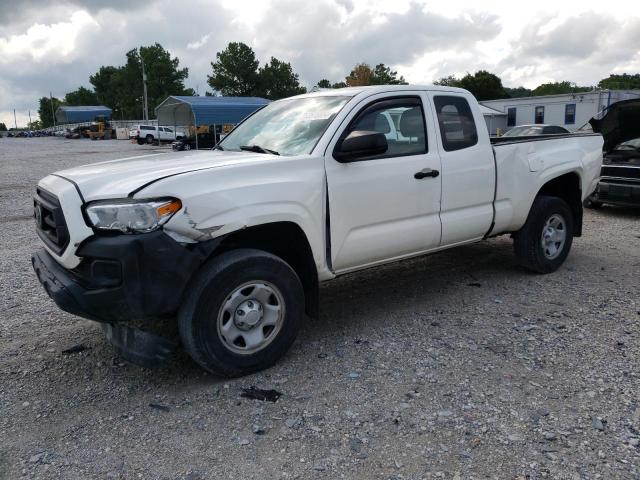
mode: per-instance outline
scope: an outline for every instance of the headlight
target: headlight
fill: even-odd
[[[142,233],[156,230],[170,219],[182,207],[181,200],[172,198],[163,198],[161,199],[147,199],[141,200],[121,199],[91,202],[85,209],[87,216],[93,227],[103,230],[114,230],[126,233]]]

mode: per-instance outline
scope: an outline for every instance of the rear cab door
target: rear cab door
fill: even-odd
[[[441,160],[441,174],[442,189],[440,218],[442,223],[442,233],[441,246],[448,246],[480,239],[490,230],[494,215],[494,199],[496,183],[496,173],[495,162],[485,122],[474,97],[465,92],[429,91],[433,116],[438,121],[437,136],[437,146]]]
[[[423,252],[439,247],[441,230],[439,214],[440,208],[441,180],[439,176],[440,160],[435,144],[436,136],[430,102],[426,92],[409,90],[381,93],[367,97],[359,102],[344,119],[328,145],[325,155],[325,167],[327,179],[330,232],[331,266],[336,273],[348,271]],[[332,154],[336,144],[354,130],[376,131],[385,134],[390,148],[383,154],[345,163],[337,161]],[[432,172],[427,176],[415,175],[420,172]]]

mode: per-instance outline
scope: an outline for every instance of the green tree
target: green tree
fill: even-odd
[[[505,98],[509,97],[498,76],[485,70],[480,70],[472,74],[468,73],[463,77],[459,79],[452,75],[447,76],[433,82],[436,85],[463,88],[470,91],[479,101]]]
[[[54,125],[54,119],[52,111],[54,112],[62,105],[63,105],[62,101],[57,98],[41,97],[39,100],[39,104],[38,113],[41,125],[41,128],[46,128]]]
[[[230,42],[226,49],[216,54],[216,62],[211,62],[212,70],[212,75],[208,75],[208,84],[218,93],[225,96],[255,96],[259,89],[259,78],[258,69],[259,63],[252,48],[241,42]]]
[[[1,122],[0,123],[0,131],[7,131],[7,127],[6,127],[5,123]]]
[[[511,88],[505,87],[505,91],[509,98],[519,98],[531,96],[531,90],[526,88],[522,86],[514,88]]]
[[[188,68],[179,69],[179,59],[173,56],[159,44],[133,49],[126,53],[126,64],[120,67],[103,66],[89,79],[94,87],[97,99],[101,103],[113,109],[113,116],[134,119],[143,117],[143,106],[142,59],[144,62],[147,79],[147,94],[149,110],[149,116],[153,118],[155,109],[168,95],[192,95],[194,90],[185,88],[184,82],[188,75]]]
[[[208,76],[208,85],[214,89],[214,93],[229,96],[259,96],[275,100],[298,94],[305,93],[306,89],[299,84],[299,76],[293,70],[291,64],[272,57],[269,62],[261,67],[252,48],[241,42],[230,42],[224,50],[216,54],[216,61],[211,63],[213,74]]]
[[[598,87],[604,89],[640,89],[640,74],[630,74],[625,73],[621,74],[611,74],[608,78],[603,79],[598,83]]]
[[[471,92],[479,101],[506,98],[507,96],[500,78],[496,75],[485,70],[480,70],[472,75],[468,73],[463,77],[460,80],[459,86]]]
[[[375,66],[371,79],[371,85],[406,85],[407,83],[403,76],[397,77],[397,71],[392,71],[390,67],[388,67],[381,63]]]
[[[258,74],[258,79],[259,85],[257,94],[268,99],[275,100],[299,94],[306,93],[306,88],[300,86],[298,75],[294,73],[290,63],[286,63],[271,56],[270,62],[259,69]]]
[[[90,82],[93,86],[99,104],[105,105],[112,109],[114,118],[123,117],[121,110],[121,106],[118,94],[119,89],[117,83],[118,81],[120,68],[112,66],[102,66],[95,74],[90,76]]]
[[[576,83],[567,81],[560,82],[553,82],[542,84],[532,90],[531,95],[534,96],[539,96],[561,94],[574,93],[588,91],[592,90],[592,87],[581,87],[576,85]]]
[[[339,82],[331,83],[331,81],[327,79],[321,79],[316,85],[316,87],[321,88],[331,88],[335,89],[340,88],[344,88],[348,85],[344,82]]]
[[[70,92],[65,95],[64,102],[66,105],[75,106],[87,106],[98,105],[99,103],[96,93],[82,86],[77,89],[77,90]]]
[[[452,75],[448,75],[450,76],[440,78],[439,80],[436,80],[433,82],[435,86],[436,85],[454,87],[460,87],[460,80],[454,76]]]

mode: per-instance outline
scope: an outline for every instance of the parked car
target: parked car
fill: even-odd
[[[615,103],[589,122],[593,129],[609,133],[604,146],[604,155],[600,181],[594,194],[585,202],[585,206],[592,208],[599,208],[604,204],[608,204],[635,207],[640,207],[640,100],[634,99]]]
[[[129,132],[129,138],[137,140],[137,144],[152,144],[156,141],[165,142],[174,141],[183,138],[184,135],[170,127],[166,127],[149,125],[134,125]]]
[[[570,131],[563,127],[555,125],[536,124],[534,125],[524,125],[513,127],[503,135],[508,137],[521,136],[553,135],[571,133]]]
[[[197,149],[210,149],[215,146],[216,142],[216,136],[212,133],[199,133],[197,141],[195,136],[191,136],[184,138],[182,138],[172,143],[172,149],[178,151]]]
[[[36,228],[44,247],[32,255],[33,268],[46,291],[64,311],[103,323],[108,338],[125,358],[149,365],[170,355],[173,343],[152,332],[156,317],[175,317],[184,347],[196,362],[215,375],[236,376],[260,370],[276,362],[292,344],[306,315],[318,317],[319,284],[348,273],[505,234],[513,236],[517,262],[535,273],[551,273],[560,267],[568,255],[574,238],[582,235],[582,202],[597,186],[602,159],[603,138],[600,134],[490,140],[478,102],[465,90],[448,87],[384,86],[321,91],[272,102],[246,119],[212,150],[115,161],[60,171],[39,181],[35,197]],[[389,112],[399,113],[397,138],[387,138],[389,123],[382,119]],[[147,318],[144,331],[130,322]]]

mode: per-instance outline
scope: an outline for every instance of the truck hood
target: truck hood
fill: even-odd
[[[640,137],[640,99],[632,99],[615,103],[594,117],[589,121],[595,133],[601,133],[604,139],[604,144],[603,148],[605,152],[612,150],[615,146],[623,142]]]
[[[228,166],[278,160],[272,155],[249,152],[228,152],[217,150],[196,151],[154,154],[137,156],[86,165],[57,172],[53,175],[64,178],[74,183],[86,201],[99,199],[120,198],[128,196],[143,187],[163,178],[195,171]]]

